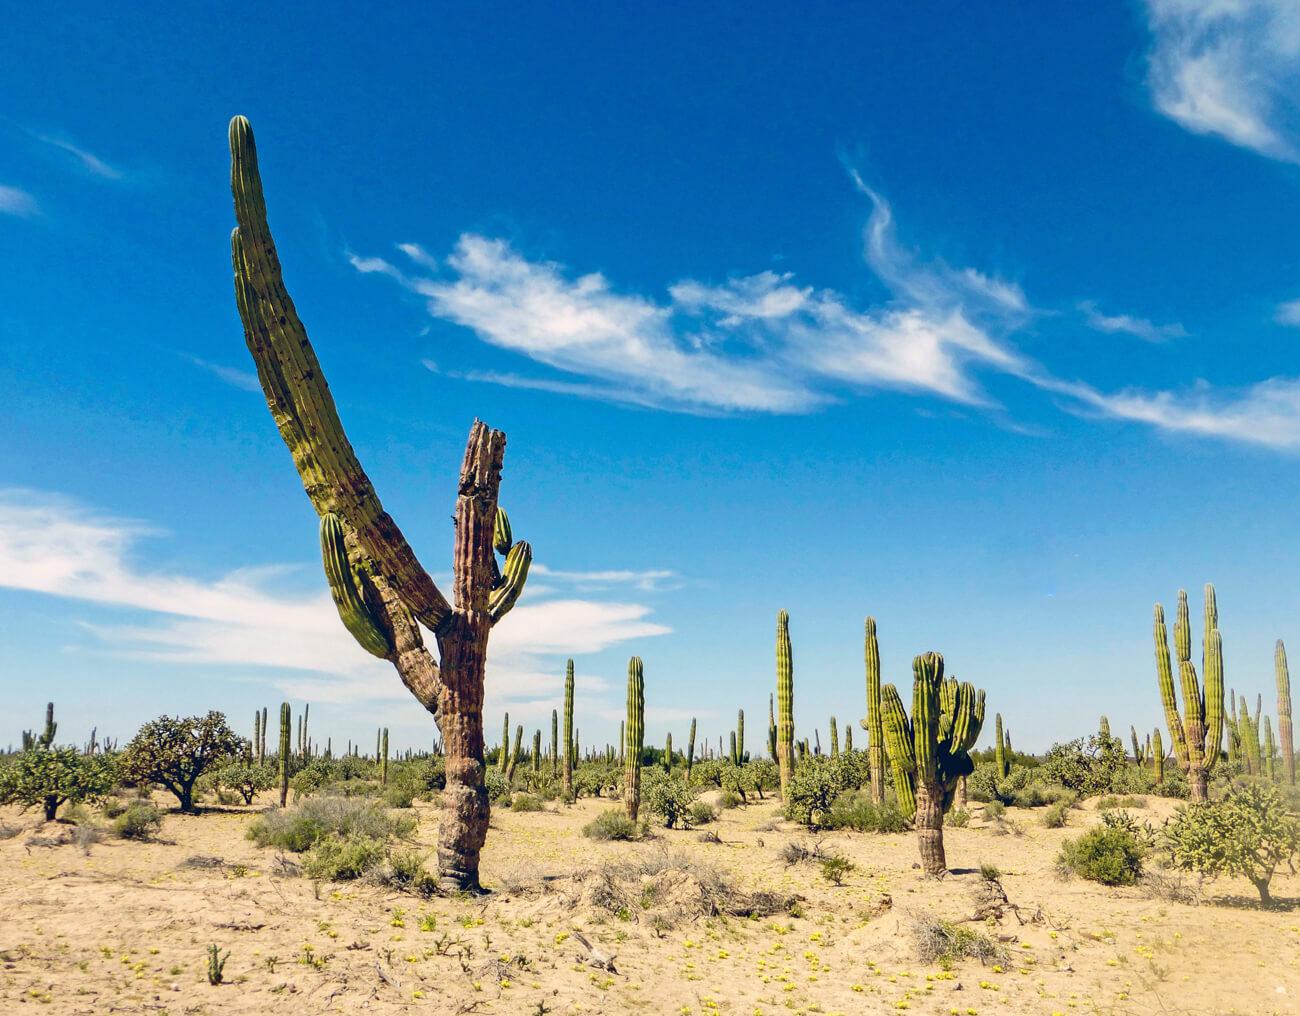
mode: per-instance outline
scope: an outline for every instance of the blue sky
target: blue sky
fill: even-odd
[[[493,635],[487,724],[494,739],[504,707],[530,729],[549,723],[568,654],[578,659],[578,723],[584,743],[604,743],[616,728],[628,655],[646,659],[648,736],[725,733],[743,705],[760,740],[773,676],[774,614],[791,611],[800,731],[863,715],[861,619],[877,616],[887,678],[906,683],[913,653],[943,650],[952,672],[983,685],[1023,749],[1086,732],[1104,710],[1118,730],[1159,720],[1150,646],[1150,606],[1211,579],[1218,589],[1229,684],[1251,694],[1270,689],[1273,639],[1300,639],[1296,470],[1300,436],[1300,117],[1300,17],[1289,2],[1149,3],[921,9],[916,4],[672,5],[397,7],[356,14],[322,4],[309,23],[285,11],[141,4],[111,14],[12,12],[0,97],[0,675],[12,740],[54,698],[66,736],[125,735],[153,714],[224,708],[242,729],[256,706],[310,699],[316,736],[367,739],[384,722],[400,745],[427,743],[430,725],[390,669],[356,649],[333,615],[319,570],[314,517],[256,388],[230,291],[226,121],[237,112],[252,119],[286,277],[323,362],[349,433],[384,500],[431,569],[447,570],[456,467],[475,415],[509,433],[503,500],[538,561],[523,602]]]

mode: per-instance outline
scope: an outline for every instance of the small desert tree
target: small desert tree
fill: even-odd
[[[40,804],[46,821],[54,821],[60,806],[67,802],[76,803],[91,801],[108,793],[116,785],[116,769],[111,758],[103,755],[85,756],[73,747],[37,747],[23,752],[0,771],[0,804],[18,804],[24,809]]]
[[[268,790],[277,784],[277,770],[272,766],[243,759],[224,766],[216,772],[216,779],[219,786],[240,793],[246,805],[251,805],[257,792]]]
[[[1300,823],[1289,817],[1277,791],[1270,787],[1247,785],[1216,802],[1194,803],[1180,808],[1164,830],[1164,841],[1175,866],[1211,877],[1222,875],[1241,875],[1253,883],[1264,906],[1270,905],[1269,885],[1276,870],[1285,866],[1294,872],[1294,858],[1300,847]]]
[[[212,711],[205,716],[184,718],[164,716],[144,724],[122,754],[121,767],[123,776],[141,783],[158,783],[175,795],[182,811],[193,812],[193,787],[198,778],[224,760],[242,750],[243,740],[230,728],[222,712]]]

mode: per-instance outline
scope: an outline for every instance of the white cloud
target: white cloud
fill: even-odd
[[[1296,161],[1297,96],[1300,92],[1300,6],[1292,0],[1146,0],[1147,16],[1154,40],[1150,55],[1148,80],[1157,109],[1192,132],[1219,136],[1234,144],[1276,159]]]
[[[35,216],[39,211],[39,206],[35,198],[29,193],[16,187],[0,184],[0,214],[5,214],[27,218]]]
[[[1158,325],[1149,320],[1125,314],[1109,315],[1101,312],[1094,301],[1085,301],[1079,305],[1088,326],[1096,330],[1112,334],[1117,333],[1129,334],[1148,342],[1157,343],[1176,338],[1186,337],[1188,333],[1182,325],[1177,323]]]
[[[399,700],[408,696],[389,664],[361,652],[342,626],[322,580],[311,593],[284,591],[276,587],[292,569],[281,567],[240,569],[210,580],[157,572],[135,563],[140,541],[156,533],[134,522],[104,516],[64,498],[27,491],[0,491],[0,586],[120,608],[127,616],[121,621],[86,624],[111,651],[137,658],[190,666],[225,665],[266,668],[275,684],[288,694],[334,703],[383,698]],[[634,603],[567,597],[526,596],[492,634],[487,687],[494,707],[515,696],[559,695],[565,656],[595,653],[622,643],[666,634],[670,629],[650,619],[650,607]],[[599,687],[599,679],[589,679],[589,687]]]
[[[540,563],[531,565],[530,576],[537,575],[545,576],[557,581],[573,583],[585,587],[604,587],[614,585],[627,585],[646,591],[657,591],[662,589],[662,584],[679,578],[676,572],[668,569],[624,570],[568,571],[552,569]]]
[[[1292,300],[1280,304],[1277,308],[1275,314],[1275,319],[1278,323],[1290,326],[1300,326],[1300,300]]]
[[[188,354],[181,354],[193,364],[209,372],[231,386],[247,391],[260,393],[262,389],[257,375],[253,372],[216,364]]]
[[[62,136],[31,132],[32,136],[37,140],[59,150],[72,157],[86,170],[94,175],[111,180],[118,180],[122,178],[122,172],[99,157]]]

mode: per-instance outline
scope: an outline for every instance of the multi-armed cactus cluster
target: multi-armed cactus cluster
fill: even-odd
[[[1190,799],[1195,802],[1207,800],[1208,773],[1219,758],[1224,729],[1224,671],[1216,599],[1213,585],[1206,583],[1204,595],[1203,667],[1204,685],[1203,689],[1191,658],[1191,631],[1186,591],[1179,591],[1174,633],[1174,644],[1183,699],[1183,716],[1179,712],[1163,606],[1156,603],[1154,610],[1154,638],[1158,681],[1167,724],[1177,760],[1187,774]]]
[[[524,587],[532,552],[526,543],[514,543],[508,518],[497,510],[506,435],[474,421],[461,466],[455,514],[452,598],[446,597],[417,558],[400,529],[385,510],[344,431],[320,363],[285,286],[268,222],[252,129],[244,117],[235,117],[230,123],[231,185],[238,225],[231,237],[236,302],[267,404],[322,524],[322,557],[341,620],[364,649],[391,662],[408,689],[433,716],[441,731],[446,759],[445,805],[439,825],[438,859],[441,883],[448,889],[478,890],[478,858],[487,833],[489,805],[484,780],[482,713],[487,646],[491,628],[512,608]],[[434,634],[441,657],[436,661],[426,646],[422,629]]]
[[[794,769],[793,670],[792,650],[789,632],[789,615],[784,609],[777,614],[776,651],[777,714],[776,727],[776,757],[783,800],[789,800],[789,785]]]
[[[947,870],[943,842],[943,815],[952,805],[959,780],[974,770],[969,753],[979,736],[984,716],[984,692],[975,689],[972,683],[944,677],[944,663],[942,655],[932,652],[914,658],[913,711],[909,721],[896,687],[889,683],[882,688],[883,726],[900,809],[915,823],[924,870],[934,876]]]
[[[52,748],[58,725],[54,718],[54,704],[51,702],[47,704],[43,729],[38,735],[29,730],[23,730],[22,735],[22,747],[24,751],[30,751],[36,749],[47,749]]]
[[[628,668],[627,693],[627,713],[625,730],[624,803],[628,817],[635,821],[638,817],[640,801],[641,764],[644,745],[644,677],[642,660],[632,656]]]

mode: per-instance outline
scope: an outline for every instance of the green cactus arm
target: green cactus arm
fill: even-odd
[[[1154,608],[1153,634],[1158,682],[1166,722],[1175,755],[1182,761],[1187,761],[1188,753],[1182,718],[1178,710],[1166,622],[1162,605],[1156,604]]]
[[[384,631],[368,607],[348,559],[344,529],[338,516],[330,511],[321,516],[320,539],[323,564],[331,594],[341,621],[360,646],[371,655],[384,659],[390,658],[392,648]]]
[[[914,658],[913,669],[914,674],[912,728],[917,780],[931,783],[937,779],[937,752],[939,721],[939,693],[943,678],[943,659],[938,653],[927,653]]]
[[[499,622],[513,607],[522,594],[532,560],[531,546],[525,540],[511,546],[506,557],[501,584],[489,592],[489,610],[493,624]]]
[[[1189,660],[1182,660],[1179,665],[1182,689],[1184,698],[1184,727],[1189,763],[1193,766],[1202,766],[1205,760],[1205,743],[1204,706],[1200,684],[1194,664]]]
[[[1283,641],[1278,639],[1275,648],[1275,672],[1277,692],[1278,735],[1282,758],[1283,770],[1288,784],[1295,785],[1296,779],[1292,718],[1292,706],[1288,663]]]
[[[909,821],[914,816],[916,808],[915,795],[915,773],[916,763],[912,730],[898,692],[893,684],[886,684],[881,687],[881,716],[883,735],[883,744],[894,775],[895,791],[900,810]]]
[[[237,305],[268,407],[289,450],[308,496],[319,514],[335,512],[349,524],[370,557],[390,580],[398,596],[424,625],[435,631],[450,614],[451,606],[421,565],[398,527],[385,510],[346,437],[325,377],[283,280],[281,266],[269,227],[252,128],[244,117],[238,115],[230,122],[231,184],[237,222],[231,241]]]
[[[1187,594],[1185,590],[1179,590],[1177,601],[1174,640],[1176,656],[1179,663],[1191,659],[1191,652],[1190,619]]]
[[[1204,686],[1204,764],[1207,769],[1215,765],[1221,755],[1224,727],[1224,669],[1222,655],[1221,635],[1217,629],[1211,629],[1206,635]]]
[[[503,556],[507,554],[513,545],[512,530],[508,515],[504,508],[498,507],[494,523],[493,542],[495,551]]]

